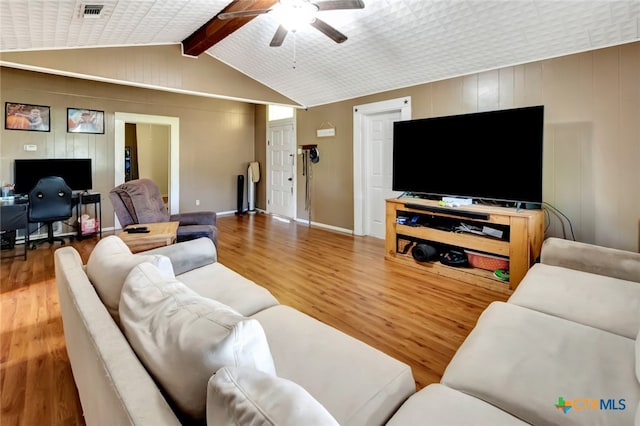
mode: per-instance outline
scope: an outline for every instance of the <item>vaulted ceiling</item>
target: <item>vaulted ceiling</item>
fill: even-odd
[[[462,75],[640,40],[640,0],[601,0],[591,1],[569,0],[364,0],[365,9],[320,11],[318,17],[348,37],[345,42],[338,44],[308,24],[286,37],[280,47],[268,46],[280,24],[275,13],[268,13],[243,21],[225,20],[214,25],[232,27],[230,33],[204,52],[304,106],[313,106]],[[229,0],[0,0],[0,52],[98,47],[181,44],[229,6]],[[260,6],[253,0],[238,0],[235,8],[268,7],[276,0],[261,0]],[[84,17],[85,4],[104,6],[97,17]]]

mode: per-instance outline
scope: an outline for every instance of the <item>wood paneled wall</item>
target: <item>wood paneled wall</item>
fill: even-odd
[[[622,249],[639,251],[640,198],[638,192],[640,181],[640,42],[623,45],[439,81],[312,108],[298,113],[297,134],[298,143],[317,143],[323,160],[314,167],[312,216],[315,222],[353,230],[353,106],[403,97],[412,96],[412,118],[423,118],[499,109],[537,105],[545,105],[543,199],[562,211],[571,221],[576,239]],[[314,136],[316,128],[326,120],[336,125],[336,138],[318,139]],[[551,214],[548,235],[563,236],[563,228],[558,218]],[[298,211],[305,217],[303,187],[298,185]],[[566,236],[571,238],[569,226],[565,223]]]
[[[6,64],[18,64],[18,68],[28,66],[26,69],[51,70],[53,74],[91,76],[101,81],[116,82],[141,87],[158,87],[181,93],[189,93],[214,94],[218,97],[243,101],[252,100],[261,103],[279,103],[296,105],[296,103],[277,92],[207,54],[200,55],[198,58],[183,56],[181,52],[181,45],[167,45],[119,47],[7,52],[2,52],[2,61]]]
[[[47,105],[51,107],[50,132],[37,132],[6,130],[3,123],[0,133],[0,180],[13,181],[13,160],[17,158],[93,158],[93,190],[102,194],[103,227],[113,227],[113,210],[107,194],[114,186],[114,113],[121,112],[176,117],[180,118],[180,211],[234,211],[236,204],[236,175],[246,173],[247,165],[254,157],[254,104],[178,94],[13,69],[0,67],[0,103],[11,102]],[[95,109],[105,111],[105,134],[101,135],[66,133],[66,107]],[[24,144],[37,145],[37,152],[23,151]],[[195,199],[200,200],[200,205],[196,206]]]
[[[540,104],[545,105],[544,199],[569,217],[577,240],[636,251],[639,247],[640,198],[636,189],[640,184],[640,62],[640,42],[623,45],[424,84],[298,111],[297,138],[299,144],[318,143],[323,160],[313,168],[313,221],[345,229],[353,229],[353,106],[411,95],[413,119]],[[21,150],[24,143],[38,144],[38,157],[90,157],[95,159],[97,190],[105,194],[111,187],[113,180],[113,112],[118,111],[181,117],[181,210],[195,210],[195,199],[202,201],[198,209],[235,210],[236,175],[246,173],[246,163],[264,155],[264,132],[259,128],[264,111],[255,116],[255,105],[87,81],[1,68],[2,101],[51,105],[54,120],[51,133],[22,132],[2,130],[0,179],[10,180],[12,159],[35,155]],[[67,135],[63,119],[67,106],[106,110],[106,135]],[[336,125],[336,138],[316,139],[315,130],[326,120]],[[570,236],[568,224],[563,227],[557,217],[551,215],[548,235]],[[304,185],[298,185],[298,210],[304,219]],[[264,208],[264,188],[258,185],[258,207]]]

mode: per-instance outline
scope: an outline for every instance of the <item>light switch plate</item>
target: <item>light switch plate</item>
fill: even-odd
[[[28,145],[24,145],[24,151],[37,151],[37,145],[29,144]]]

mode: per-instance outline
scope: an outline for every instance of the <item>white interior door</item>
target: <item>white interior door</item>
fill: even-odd
[[[381,238],[385,238],[384,225],[385,199],[396,196],[400,193],[391,191],[392,179],[393,121],[407,120],[411,119],[411,97],[404,97],[389,100],[354,106],[353,110],[354,186],[354,235],[371,235]]]
[[[292,118],[270,122],[268,127],[267,156],[268,167],[267,174],[267,204],[269,213],[291,218],[295,218],[296,198],[295,149],[296,145],[294,123]]]
[[[401,120],[400,110],[368,115],[365,119],[365,153],[366,157],[365,174],[365,234],[385,239],[385,199],[397,196],[397,192],[392,191],[392,165],[393,143],[393,122]]]

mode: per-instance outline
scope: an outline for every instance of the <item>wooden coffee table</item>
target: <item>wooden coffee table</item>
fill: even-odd
[[[144,251],[159,247],[171,245],[176,242],[177,234],[177,230],[179,222],[166,222],[128,225],[118,236],[124,241],[133,253]],[[128,233],[124,231],[131,227],[140,227],[144,226],[149,229],[150,233]]]

